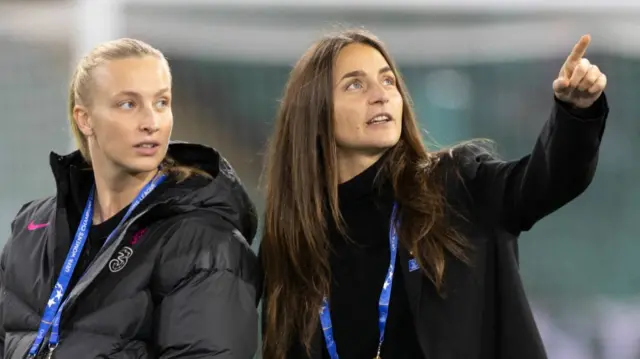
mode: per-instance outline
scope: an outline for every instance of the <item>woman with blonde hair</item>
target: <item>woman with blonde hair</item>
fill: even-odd
[[[264,359],[302,358],[325,359],[399,358],[456,359],[542,359],[546,356],[519,277],[517,261],[517,236],[583,192],[594,177],[600,144],[608,112],[605,96],[606,77],[583,57],[590,39],[583,36],[565,62],[549,93],[552,112],[530,154],[514,161],[498,161],[477,145],[467,144],[441,151],[428,151],[424,146],[406,87],[384,44],[369,32],[359,30],[330,35],[320,40],[305,53],[292,70],[277,117],[268,155],[265,175],[267,191],[264,232],[260,255],[265,275],[263,308]]]
[[[56,196],[29,202],[22,207],[12,224],[11,236],[3,251],[1,260],[0,335],[3,345],[0,358],[252,358],[257,346],[257,312],[255,306],[260,275],[256,257],[249,247],[257,229],[255,208],[229,164],[213,149],[200,145],[170,142],[173,120],[171,99],[172,81],[168,62],[162,53],[144,42],[132,39],[119,39],[99,45],[81,60],[72,79],[69,97],[70,125],[79,150],[65,156],[51,154],[50,162],[57,187]]]

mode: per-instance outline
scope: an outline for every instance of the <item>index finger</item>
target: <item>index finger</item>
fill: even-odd
[[[566,63],[576,63],[580,61],[584,56],[589,45],[591,40],[590,35],[583,35],[573,48],[567,59]]]

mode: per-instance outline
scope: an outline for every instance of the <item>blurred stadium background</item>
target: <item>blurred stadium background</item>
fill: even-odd
[[[14,1],[0,0],[0,105],[3,129],[0,133],[0,246],[8,236],[9,224],[21,204],[30,199],[51,194],[54,188],[48,165],[49,151],[67,152],[73,149],[65,112],[68,79],[78,57],[100,42],[124,36],[142,39],[163,50],[170,59],[174,75],[175,117],[174,139],[205,143],[218,148],[233,164],[261,210],[263,204],[258,186],[264,148],[284,82],[294,61],[321,33],[348,26],[364,26],[379,35],[390,47],[408,83],[422,124],[437,142],[444,145],[477,136],[495,139],[504,158],[524,155],[531,148],[552,104],[551,82],[572,46],[583,33],[591,33],[593,40],[587,56],[609,76],[608,96],[612,110],[602,149],[600,165],[594,183],[584,195],[522,236],[520,245],[522,274],[551,359],[640,359],[640,275],[638,223],[640,216],[640,168],[633,159],[640,150],[640,106],[633,103],[640,75],[640,4],[627,0],[429,0],[142,0]]]

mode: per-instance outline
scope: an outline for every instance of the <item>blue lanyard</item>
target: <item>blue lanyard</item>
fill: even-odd
[[[49,340],[49,346],[53,349],[58,345],[59,339],[59,326],[62,311],[67,301],[62,302],[81,252],[88,237],[88,233],[92,222],[95,185],[91,190],[76,233],[73,242],[65,260],[64,265],[49,299],[43,315],[37,335],[30,349],[28,358],[35,358],[39,349],[42,344],[47,333],[51,330],[51,334]],[[103,247],[107,245],[119,228],[126,220],[137,206],[167,177],[163,174],[155,177],[154,179],[145,185],[131,204],[128,210],[115,229],[110,234],[105,241]]]
[[[389,266],[382,289],[379,300],[379,332],[380,332],[376,358],[380,359],[380,353],[382,345],[384,341],[385,330],[388,314],[395,267],[398,243],[396,214],[397,216],[397,204],[394,203],[391,219],[389,236],[390,248],[390,262]],[[324,296],[320,313],[320,319],[327,349],[331,359],[339,359],[336,345],[333,333],[328,299]]]

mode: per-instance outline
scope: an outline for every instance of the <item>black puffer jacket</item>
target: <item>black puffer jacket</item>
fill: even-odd
[[[170,177],[138,206],[106,247],[102,248],[104,237],[114,228],[124,212],[101,225],[93,226],[67,293],[69,301],[62,315],[60,344],[53,353],[54,358],[74,359],[109,358],[252,358],[257,348],[258,317],[255,303],[260,294],[260,274],[256,257],[250,248],[257,224],[255,208],[229,164],[213,149],[197,145],[177,143],[170,145],[169,155],[181,164],[202,168],[213,176],[213,181],[197,175],[179,183]],[[51,155],[51,164],[57,184],[57,196],[27,203],[20,211],[12,224],[12,234],[4,249],[1,262],[0,335],[4,349],[0,354],[0,358],[24,358],[38,331],[42,314],[72,241],[93,177],[78,152],[65,156]],[[98,226],[112,227],[106,232]]]

